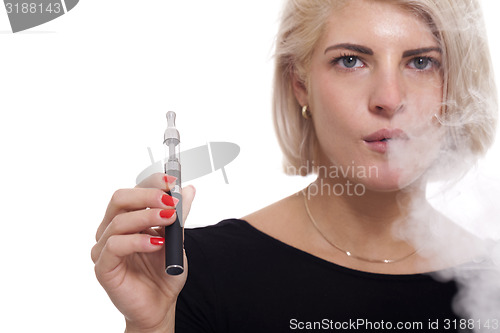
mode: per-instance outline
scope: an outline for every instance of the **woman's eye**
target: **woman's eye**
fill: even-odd
[[[409,64],[410,67],[419,70],[427,70],[432,68],[436,66],[438,64],[434,60],[428,57],[417,57],[413,59],[412,59]]]
[[[335,65],[339,65],[341,68],[350,69],[360,68],[364,67],[364,63],[356,56],[348,55],[344,56],[342,56],[338,58],[336,58],[331,62]]]

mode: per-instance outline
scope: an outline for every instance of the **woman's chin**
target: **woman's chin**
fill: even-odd
[[[390,170],[380,170],[378,177],[361,180],[366,189],[370,191],[377,192],[394,192],[404,190],[414,186],[421,183],[422,176],[423,172],[414,171],[410,172],[403,170],[394,169]]]

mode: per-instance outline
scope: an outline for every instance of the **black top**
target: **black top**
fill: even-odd
[[[343,267],[319,258],[286,244],[256,229],[243,220],[229,219],[212,226],[185,230],[185,247],[189,262],[187,282],[178,299],[176,313],[176,332],[274,332],[306,331],[395,332],[403,325],[400,331],[413,332],[466,332],[455,329],[460,320],[452,311],[452,300],[457,291],[456,282],[439,282],[425,274],[405,275],[391,275],[363,272]]]

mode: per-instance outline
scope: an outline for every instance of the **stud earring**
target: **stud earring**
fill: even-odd
[[[311,118],[311,114],[309,110],[308,111],[308,107],[309,106],[305,105],[302,108],[302,114],[303,118],[307,119]]]

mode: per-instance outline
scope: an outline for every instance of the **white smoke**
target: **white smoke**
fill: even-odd
[[[439,140],[439,136],[430,132],[440,132],[431,120],[405,130],[410,138],[406,141],[393,140],[389,147],[389,160],[393,168],[401,173],[401,187],[411,191],[420,186],[420,190],[425,189],[426,196],[417,196],[412,203],[408,218],[398,224],[396,232],[399,237],[412,243],[419,251],[419,255],[425,258],[432,268],[434,278],[444,280],[455,279],[460,289],[454,301],[454,309],[457,314],[471,320],[466,322],[466,328],[479,332],[485,330],[484,324],[489,325],[489,331],[500,331],[500,181],[486,175],[473,165],[476,158],[471,154],[464,154],[467,150],[450,149],[443,140]],[[458,145],[466,146],[465,138],[455,138],[454,147]],[[406,185],[416,179],[421,179],[411,186]],[[430,179],[442,181],[428,182]],[[444,125],[441,130],[447,130]]]
[[[470,260],[466,264],[456,266],[448,271],[441,272],[437,277],[453,278],[458,282],[460,288],[454,304],[456,312],[475,320],[474,329],[478,332],[480,323],[491,323],[490,331],[500,331],[500,327],[493,325],[493,321],[500,322],[500,201],[500,181],[487,176],[474,167],[462,180],[451,187],[447,184],[434,184],[428,187],[428,197],[430,202],[448,218],[475,238],[468,238],[463,241],[447,234],[447,229],[441,230],[448,244],[458,244],[462,255],[453,259],[463,261],[469,254]]]

